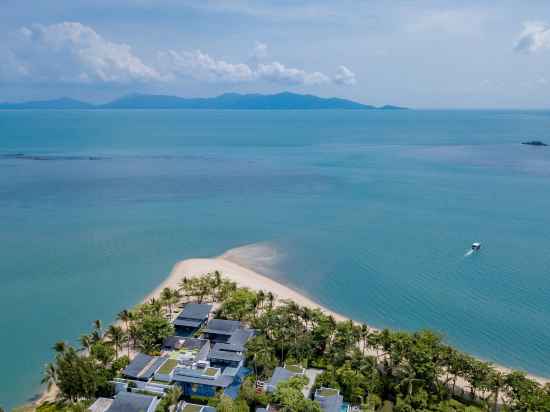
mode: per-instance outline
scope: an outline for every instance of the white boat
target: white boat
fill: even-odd
[[[481,243],[477,242],[474,242],[471,247],[472,250],[475,251],[479,251],[481,247]]]

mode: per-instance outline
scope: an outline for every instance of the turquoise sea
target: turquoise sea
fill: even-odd
[[[170,273],[171,266],[182,258],[217,255],[236,246],[264,242],[276,248],[282,258],[268,275],[280,279],[335,310],[374,325],[411,330],[428,327],[441,332],[456,346],[486,359],[550,377],[550,148],[523,146],[518,143],[528,139],[550,140],[550,112],[520,111],[2,111],[0,119],[0,405],[10,408],[38,392],[42,365],[50,359],[52,343],[59,340],[75,341],[98,317],[108,323],[119,310],[133,305]],[[481,253],[464,256],[474,240],[484,243]]]

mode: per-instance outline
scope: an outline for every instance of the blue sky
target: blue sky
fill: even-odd
[[[453,1],[396,0],[280,1],[140,0],[58,0],[52,1],[0,0],[0,101],[15,101],[66,96],[99,102],[132,92],[173,94],[183,96],[210,96],[230,91],[271,93],[285,90],[328,96],[338,96],[378,105],[389,103],[422,108],[548,108],[550,104],[550,9],[547,0]]]

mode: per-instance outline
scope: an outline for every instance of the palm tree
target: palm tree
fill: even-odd
[[[157,299],[153,298],[152,297],[148,303],[152,312],[156,315],[159,316],[162,314],[162,303]]]
[[[101,320],[98,319],[93,321],[92,326],[93,324],[93,329],[91,334],[91,338],[94,343],[102,340],[102,325]]]
[[[57,372],[55,367],[53,363],[47,363],[44,368],[44,370],[43,375],[41,380],[41,384],[45,384],[47,385],[47,389],[50,390],[53,385],[56,384],[57,380]]]
[[[117,314],[117,320],[124,322],[125,330],[128,330],[128,325],[131,316],[129,311],[126,309],[123,310]]]
[[[126,343],[127,336],[123,329],[120,326],[110,325],[107,330],[106,335],[109,339],[109,343],[112,344],[115,350],[115,359],[118,359],[118,353],[122,348],[125,341]]]
[[[80,336],[79,341],[82,347],[83,348],[87,350],[89,352],[90,349],[93,343],[92,340],[92,338],[88,335],[83,334],[83,335]]]
[[[275,298],[274,294],[270,291],[267,293],[267,297],[268,305],[269,310],[273,309],[273,305],[274,305]]]
[[[170,319],[172,319],[173,307],[173,305],[177,303],[179,300],[181,296],[178,290],[176,289],[171,289],[167,287],[163,289],[160,296],[163,302],[168,306],[169,310]]]
[[[62,341],[59,341],[54,344],[53,349],[56,353],[60,353],[64,352],[67,348],[67,346],[66,342]]]

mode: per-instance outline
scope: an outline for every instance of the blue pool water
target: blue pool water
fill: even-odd
[[[136,303],[167,275],[175,262],[188,257],[217,255],[236,246],[264,242],[276,248],[281,258],[267,274],[298,289],[335,310],[375,325],[406,329],[431,328],[442,332],[451,343],[478,356],[542,375],[550,375],[550,231],[550,149],[519,145],[526,139],[550,140],[550,113],[511,111],[411,111],[393,112],[337,111],[0,111],[0,328],[3,337],[0,341],[0,405],[8,408],[29,398],[39,389],[40,367],[51,358],[51,344],[60,339],[74,342],[98,317],[108,323],[117,312]],[[473,241],[483,242],[482,252],[464,256]]]

